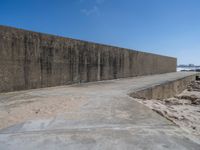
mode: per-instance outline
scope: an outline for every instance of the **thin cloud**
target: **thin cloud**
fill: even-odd
[[[100,15],[100,11],[99,6],[105,2],[105,0],[95,0],[94,2],[94,6],[91,8],[87,8],[81,9],[81,12],[87,16],[94,15]],[[78,1],[82,3],[88,1],[86,0],[80,0]]]
[[[83,3],[85,1],[83,0],[79,0],[79,3]]]
[[[101,4],[106,0],[96,0],[96,4]]]
[[[92,7],[94,8],[88,9],[82,9],[81,12],[88,16],[93,15],[91,14],[95,14],[99,15],[100,14],[99,9],[97,6]]]

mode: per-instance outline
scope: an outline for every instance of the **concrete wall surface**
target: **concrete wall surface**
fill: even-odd
[[[0,92],[6,92],[20,90],[53,86],[63,85],[83,82],[87,82],[120,78],[131,77],[145,75],[167,73],[176,71],[177,60],[175,58],[163,56],[116,47],[104,45],[77,40],[45,34],[22,30],[4,26],[0,26]]]
[[[185,90],[192,81],[195,81],[197,76],[199,76],[199,74],[197,72],[196,74],[190,75],[187,76],[176,80],[172,81],[165,82],[160,84],[149,87],[145,87],[144,89],[140,89],[137,91],[129,93],[130,96],[134,98],[147,99],[160,99],[160,100],[173,97],[178,94],[179,94]]]

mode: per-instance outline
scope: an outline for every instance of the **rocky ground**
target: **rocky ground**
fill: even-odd
[[[145,105],[160,114],[173,122],[179,126],[186,131],[195,135],[200,136],[200,81],[194,81],[189,85],[187,89],[180,94],[172,98],[161,100],[151,100],[137,99],[137,101]]]

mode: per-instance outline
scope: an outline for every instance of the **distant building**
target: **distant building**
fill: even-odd
[[[187,66],[191,67],[195,67],[195,65],[194,64],[190,64]]]
[[[186,65],[182,64],[177,66],[177,71],[193,71],[200,72],[200,66],[197,66],[193,64],[190,64]]]

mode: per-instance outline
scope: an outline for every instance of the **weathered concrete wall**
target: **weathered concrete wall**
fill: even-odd
[[[98,44],[77,40],[50,35],[28,31],[2,26],[0,26],[0,92],[4,92],[27,89],[62,85],[82,82],[86,82],[104,80],[120,78],[163,73],[171,72],[175,72],[177,61],[175,58],[162,56],[153,54],[135,51],[121,48]]]

